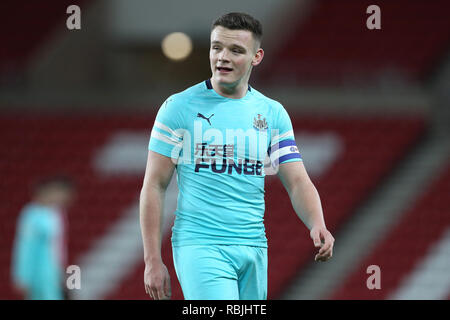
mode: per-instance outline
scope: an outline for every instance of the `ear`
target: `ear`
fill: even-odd
[[[260,64],[263,59],[264,55],[264,50],[261,48],[259,48],[256,52],[252,60],[252,66],[256,66]]]

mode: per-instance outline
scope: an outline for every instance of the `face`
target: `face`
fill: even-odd
[[[250,31],[244,30],[231,30],[218,25],[211,33],[210,64],[213,78],[218,83],[225,86],[234,86],[244,82],[248,82],[252,68],[260,63],[263,57],[263,50],[262,50]]]
[[[54,186],[49,188],[45,192],[45,196],[49,204],[50,204],[61,209],[65,209],[69,207],[71,204],[74,198],[74,191],[70,189],[62,187]]]

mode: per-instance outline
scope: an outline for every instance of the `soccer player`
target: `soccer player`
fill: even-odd
[[[66,259],[66,251],[65,231],[66,227],[65,218],[65,210],[72,201],[74,193],[74,184],[69,178],[61,176],[52,176],[40,181],[35,188],[32,201],[23,208],[19,216],[13,253],[12,269],[13,283],[17,292],[27,299],[38,300],[60,300],[65,298],[65,292],[63,288]]]
[[[146,292],[154,299],[166,299],[171,297],[169,274],[161,258],[161,224],[165,191],[176,169],[179,190],[176,217],[172,231],[172,241],[174,265],[185,299],[246,299],[267,299],[267,241],[263,222],[264,210],[264,175],[277,173],[289,195],[295,212],[309,229],[314,246],[318,248],[315,261],[327,261],[332,255],[334,238],[326,228],[318,192],[309,178],[296,145],[290,118],[281,104],[263,95],[248,84],[252,69],[261,63],[265,52],[261,47],[262,28],[260,22],[245,13],[229,13],[218,18],[213,24],[211,32],[210,61],[212,77],[168,98],[159,109],[150,137],[147,164],[140,200],[140,220],[143,239],[145,267],[144,280]]]

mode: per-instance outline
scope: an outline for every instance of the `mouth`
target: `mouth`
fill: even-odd
[[[220,72],[219,73],[227,74],[228,73],[232,72],[233,70],[232,68],[224,67],[216,67],[216,70]]]

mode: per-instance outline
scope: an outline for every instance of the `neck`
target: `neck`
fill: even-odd
[[[225,84],[217,82],[214,78],[213,76],[211,79],[211,83],[213,87],[213,91],[214,90],[220,95],[228,98],[237,99],[243,98],[246,94],[248,89],[248,81],[242,81],[236,84]]]
[[[50,207],[55,208],[59,207],[54,203],[54,201],[48,197],[44,196],[39,196],[35,197],[33,202],[37,204],[46,207]]]

